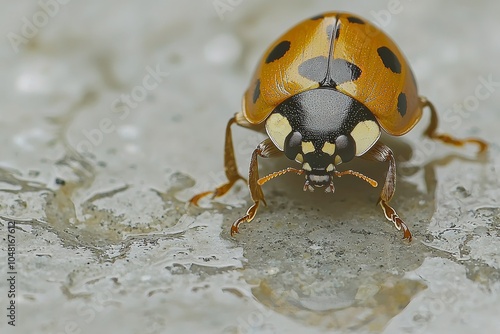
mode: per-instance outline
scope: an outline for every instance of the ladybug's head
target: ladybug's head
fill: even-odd
[[[328,143],[324,143],[322,151],[314,150],[314,146],[308,142],[303,143],[301,134],[298,132],[291,132],[284,141],[285,145],[284,151],[286,156],[290,158],[295,157],[295,160],[302,163],[302,169],[297,169],[290,167],[284,170],[272,173],[269,175],[258,180],[260,185],[278,176],[291,172],[301,175],[305,174],[306,179],[303,190],[313,192],[315,188],[320,188],[325,187],[325,192],[329,192],[333,193],[335,191],[333,180],[335,176],[340,177],[344,175],[354,175],[370,183],[373,187],[377,187],[377,182],[366,176],[358,172],[350,170],[340,172],[336,170],[335,165],[341,163],[343,158],[349,157],[350,151],[354,151],[347,145],[343,145],[344,140],[348,143],[348,139],[342,138],[347,136],[341,136],[339,140],[335,141],[342,150],[335,151],[335,145]],[[332,151],[338,152],[339,155],[332,154]]]
[[[333,183],[333,178],[336,171],[334,157],[322,151],[316,151],[300,154],[302,162],[302,169],[305,173],[306,181],[304,185],[304,190],[314,191],[314,187],[318,188],[325,187],[325,192],[333,192],[334,188]],[[285,148],[285,154],[287,154],[287,150]]]
[[[321,87],[302,92],[290,97],[278,105],[271,113],[266,121],[266,131],[275,146],[289,158],[302,164],[302,169],[286,169],[299,174],[305,174],[306,179],[304,190],[313,191],[315,187],[326,187],[325,192],[334,192],[333,178],[346,174],[336,171],[336,166],[351,161],[354,157],[362,155],[370,149],[380,137],[381,132],[377,121],[374,116],[366,106],[352,98],[332,88]],[[360,176],[355,172],[342,172]],[[277,172],[273,177],[284,173]]]
[[[302,170],[306,177],[306,181],[304,186],[304,190],[314,191],[314,187],[326,187],[325,192],[333,192],[334,189],[333,180],[336,170],[335,166],[343,162],[348,162],[354,158],[356,150],[356,143],[354,139],[351,135],[338,135],[340,136],[331,135],[325,140],[325,136],[308,136],[302,135],[302,131],[295,131],[290,132],[284,140],[284,153],[290,159],[302,163]]]

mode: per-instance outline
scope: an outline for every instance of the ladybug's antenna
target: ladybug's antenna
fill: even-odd
[[[339,178],[345,175],[352,175],[357,177],[365,181],[370,184],[374,188],[378,186],[378,182],[368,177],[361,173],[351,170],[347,170],[341,172],[335,171],[335,176],[339,177]]]
[[[277,177],[285,174],[289,172],[293,172],[299,175],[302,175],[304,172],[304,170],[301,170],[290,167],[287,168],[270,174],[264,177],[261,178],[256,182],[260,185],[262,185],[267,182]]]
[[[287,173],[292,172],[301,175],[304,173],[304,170],[301,170],[290,167],[279,171],[277,171],[272,173],[262,178],[258,179],[257,183],[262,186],[262,185],[275,178],[283,175]],[[374,188],[378,186],[378,182],[374,180],[359,172],[351,170],[341,171],[343,172],[334,171],[335,176],[339,177],[339,178],[345,175],[352,175],[357,177],[361,179],[370,184]]]

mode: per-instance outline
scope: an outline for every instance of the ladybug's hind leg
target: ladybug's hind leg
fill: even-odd
[[[403,231],[403,239],[408,239],[408,241],[412,241],[412,235],[409,229],[402,219],[400,218],[395,209],[390,206],[389,203],[394,194],[396,186],[396,164],[393,152],[390,148],[381,142],[378,142],[368,150],[362,157],[368,160],[383,162],[389,162],[389,167],[387,173],[385,182],[378,202],[382,209],[386,218],[394,224],[397,229]]]
[[[248,185],[253,203],[244,216],[233,223],[231,227],[231,235],[238,233],[239,225],[244,222],[250,222],[256,215],[260,202],[263,202],[265,206],[266,204],[261,186],[258,182],[259,178],[258,162],[257,157],[269,158],[281,155],[282,153],[273,143],[269,138],[267,138],[259,144],[252,154],[250,164]]]
[[[431,118],[430,123],[428,127],[424,133],[427,137],[437,140],[439,140],[445,143],[456,146],[463,146],[468,143],[476,144],[479,148],[479,153],[480,153],[486,150],[488,146],[488,144],[482,140],[477,138],[471,138],[459,139],[455,138],[450,135],[446,134],[439,134],[435,132],[438,126],[438,119],[437,112],[433,104],[424,97],[420,97],[421,108],[429,107],[431,114]]]
[[[203,192],[194,196],[190,200],[190,204],[198,205],[199,200],[209,195],[212,195],[212,198],[220,197],[227,193],[234,185],[238,180],[242,180],[246,183],[246,179],[239,174],[235,157],[232,136],[231,126],[235,123],[239,125],[247,127],[247,123],[244,123],[240,120],[244,119],[237,114],[229,120],[226,129],[225,138],[224,159],[224,163],[225,173],[228,181],[214,190],[210,191]]]

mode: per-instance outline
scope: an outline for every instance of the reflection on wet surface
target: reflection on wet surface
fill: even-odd
[[[406,278],[406,274],[419,268],[426,258],[440,257],[459,262],[466,257],[477,242],[473,235],[460,244],[460,256],[438,246],[440,238],[447,230],[430,234],[427,227],[436,209],[435,196],[437,182],[434,168],[453,162],[478,164],[474,159],[456,154],[419,166],[405,167],[409,162],[400,161],[404,173],[398,180],[398,188],[393,202],[407,222],[414,235],[412,244],[401,240],[402,234],[387,222],[376,203],[378,192],[359,180],[337,179],[335,194],[301,192],[302,178],[294,176],[265,186],[264,190],[269,206],[260,211],[254,222],[243,225],[235,239],[229,238],[229,225],[245,209],[213,203],[213,209],[190,208],[177,194],[190,190],[195,183],[191,178],[179,172],[171,173],[164,189],[143,187],[125,182],[103,189],[98,186],[99,175],[103,169],[81,155],[69,154],[55,164],[64,167],[68,180],[49,187],[40,182],[31,181],[12,169],[2,169],[0,174],[5,186],[2,192],[20,196],[26,193],[39,194],[44,214],[38,218],[17,220],[21,228],[42,229],[55,234],[65,247],[89,249],[102,264],[128,260],[140,248],[143,255],[159,246],[164,252],[154,265],[175,275],[226,275],[243,264],[241,274],[256,301],[268,309],[301,322],[305,325],[329,329],[382,331],[391,319],[400,313],[416,295],[428,288],[424,282]],[[199,246],[203,235],[217,226],[210,226],[215,216],[222,225],[221,236],[243,252],[238,258],[221,258],[212,245]],[[495,268],[478,260],[467,264],[467,277],[486,286],[500,278],[497,262]],[[475,227],[474,232],[487,238],[494,228],[498,231],[498,208],[479,207],[474,210],[473,217],[487,222],[488,227]],[[386,165],[360,161],[345,167],[361,171],[382,182],[385,174]],[[411,161],[411,147],[404,142],[393,142],[396,155]],[[285,167],[289,162],[284,159],[265,164],[263,171]],[[76,298],[81,294],[73,283],[63,288],[68,298]],[[465,188],[458,186],[453,192],[454,196],[465,200],[471,196]],[[151,204],[150,215],[134,214],[139,205]],[[225,286],[226,291],[244,299],[251,297]],[[404,179],[419,174],[419,186]],[[237,195],[234,191],[226,196],[246,196],[244,186]],[[167,293],[171,290],[153,289],[148,294]],[[15,205],[27,206],[18,201]],[[16,218],[4,216],[4,220]]]

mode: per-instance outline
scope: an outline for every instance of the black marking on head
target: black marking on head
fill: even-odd
[[[407,111],[407,98],[405,93],[400,93],[398,97],[398,102],[397,106],[399,114],[403,117],[404,117]]]
[[[253,103],[255,104],[260,96],[260,83],[261,85],[260,79],[257,79],[257,80],[254,91],[253,96]]]
[[[277,60],[281,58],[288,52],[290,48],[291,42],[286,40],[281,42],[273,48],[273,49],[269,54],[266,59],[266,64],[268,64]]]
[[[297,68],[300,75],[308,79],[322,84],[322,85],[334,88],[338,85],[348,82],[357,80],[360,76],[362,72],[358,66],[343,59],[335,59],[331,60],[330,69],[331,67],[330,76],[330,80],[328,83],[327,70],[329,63],[327,58],[323,56],[320,56],[306,60]]]
[[[390,69],[393,73],[401,73],[401,64],[399,60],[392,50],[384,46],[379,48],[378,49],[377,51],[379,56],[384,64],[385,67]]]
[[[286,137],[285,141],[285,145],[284,150],[285,154],[289,159],[294,160],[297,155],[297,154],[302,153],[301,148],[302,140],[302,136],[301,132],[293,131]]]
[[[350,23],[363,24],[365,24],[365,22],[361,19],[357,17],[351,16],[350,16],[347,18]]]
[[[349,134],[343,134],[339,136],[338,136],[335,141],[336,148],[335,155],[339,155],[344,163],[349,161],[353,159],[355,157],[356,151],[356,144],[354,138]]]
[[[318,174],[326,174],[326,170],[327,166],[333,162],[333,160],[331,156],[320,151],[318,152],[314,152],[305,154],[304,157],[304,161],[308,163],[311,167],[313,173],[317,175]]]
[[[317,15],[313,17],[311,17],[311,20],[319,20],[324,18],[324,15],[320,14],[318,15]]]

